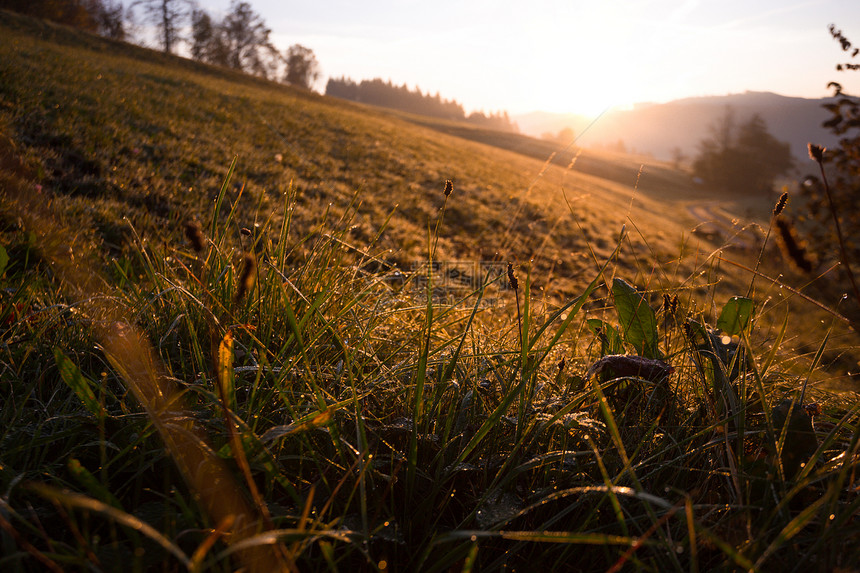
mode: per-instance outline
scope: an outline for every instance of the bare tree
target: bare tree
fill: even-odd
[[[310,89],[319,76],[319,65],[312,50],[299,44],[295,44],[288,49],[286,58],[287,68],[285,80],[288,84],[306,89]]]
[[[126,40],[128,34],[126,26],[125,10],[121,2],[114,3],[113,0],[91,0],[92,10],[91,10],[95,17],[99,28],[99,33],[103,36],[116,40]]]
[[[144,14],[144,19],[157,27],[162,48],[165,53],[171,53],[178,42],[182,40],[181,31],[193,9],[193,0],[136,0],[131,4],[131,8],[142,7]]]

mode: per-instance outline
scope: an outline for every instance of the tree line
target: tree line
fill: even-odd
[[[343,99],[385,107],[416,114],[451,120],[463,120],[479,126],[500,131],[517,132],[518,128],[505,111],[486,114],[479,111],[467,115],[462,105],[454,100],[443,99],[438,92],[434,95],[424,94],[417,86],[413,91],[405,84],[399,86],[379,78],[357,82],[349,78],[329,78],[324,94]]]
[[[115,3],[111,0],[0,0],[0,8],[56,22],[88,31],[112,38],[122,40],[127,39],[128,33],[125,21],[125,11],[121,3]]]
[[[174,53],[183,45],[192,59],[245,72],[309,90],[320,76],[319,64],[313,51],[304,45],[293,44],[283,54],[271,43],[271,30],[247,1],[232,0],[228,12],[222,18],[218,18],[199,6],[194,0],[132,0],[127,6],[117,0],[0,0],[0,9],[7,9],[82,29],[120,41],[135,41],[135,29],[139,23],[146,23],[154,28],[159,46],[166,53]],[[469,122],[475,125],[500,131],[517,132],[518,128],[510,119],[506,111],[486,113],[477,111],[467,115],[462,105],[454,100],[442,99],[438,93],[432,95],[377,79],[358,82],[344,77],[329,79],[325,93],[339,98],[392,108],[422,115]]]
[[[756,113],[740,125],[736,120],[734,110],[728,106],[721,119],[711,126],[711,135],[700,142],[698,153],[692,164],[693,174],[710,188],[720,193],[749,194],[768,193],[772,191],[774,182],[778,177],[789,172],[794,165],[789,144],[778,140],[770,134],[763,118]]]
[[[312,86],[319,76],[319,65],[312,50],[296,43],[282,53],[270,41],[271,31],[248,2],[233,0],[226,15],[219,19],[200,7],[192,0],[133,0],[126,6],[114,0],[0,0],[0,8],[14,11],[90,31],[116,40],[134,41],[134,28],[140,23],[150,24],[156,29],[158,45],[166,53],[175,53],[180,45],[186,45],[192,59],[237,70],[308,89]]]

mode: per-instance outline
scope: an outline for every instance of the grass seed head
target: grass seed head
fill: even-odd
[[[446,197],[450,196],[453,190],[453,184],[452,180],[448,179],[445,183],[444,193],[445,197]]]
[[[694,340],[694,333],[691,325],[689,322],[685,322],[683,326],[685,337],[692,343]]]
[[[774,208],[773,213],[774,216],[778,216],[783,210],[787,203],[788,199],[788,192],[784,192],[780,197]]]
[[[509,281],[510,286],[514,291],[518,290],[518,281],[513,268],[512,263],[508,262],[507,267],[507,273]]]
[[[821,163],[823,160],[824,153],[826,150],[826,148],[812,143],[808,143],[808,150],[810,158],[817,162]]]
[[[204,249],[206,240],[200,225],[197,221],[188,221],[185,225],[185,234],[195,251],[199,253]]]
[[[776,225],[779,232],[780,244],[785,255],[801,270],[808,273],[813,270],[813,264],[809,258],[805,248],[797,239],[795,230],[792,224],[781,216],[776,221]]]
[[[235,303],[240,302],[253,288],[256,276],[256,259],[252,253],[245,253],[243,256],[243,264],[241,273],[239,278],[238,285],[235,295]]]

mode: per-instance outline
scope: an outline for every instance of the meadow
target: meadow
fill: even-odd
[[[190,571],[575,571],[852,570],[860,562],[857,471],[860,436],[855,381],[845,373],[858,364],[858,340],[837,311],[840,299],[818,300],[804,293],[814,279],[789,269],[770,233],[777,197],[713,197],[669,165],[351,104],[0,11],[0,481],[1,570]]]

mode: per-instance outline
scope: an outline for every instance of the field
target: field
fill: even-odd
[[[788,269],[769,231],[776,197],[712,197],[669,165],[352,104],[0,12],[0,425],[0,570],[378,571],[849,570],[860,562],[857,465],[860,436],[854,380],[845,373],[858,364],[857,336],[833,309],[840,302],[806,296],[807,283],[837,280],[834,272],[814,280]]]

